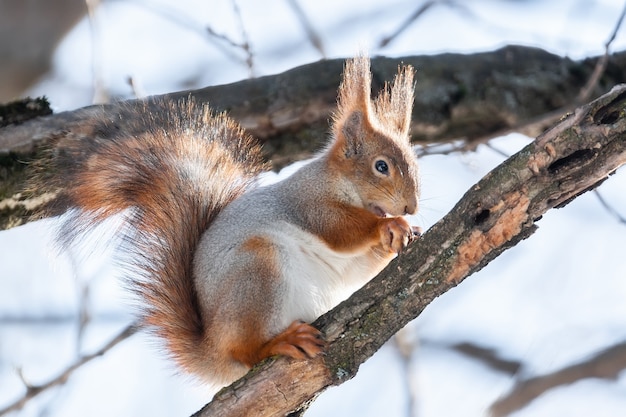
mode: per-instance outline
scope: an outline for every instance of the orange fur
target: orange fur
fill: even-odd
[[[409,240],[412,232],[410,225],[401,217],[382,218],[377,216],[365,209],[353,206],[340,204],[331,201],[326,203],[335,209],[335,215],[325,218],[323,223],[318,222],[319,229],[313,231],[321,238],[334,250],[341,252],[361,252],[365,249],[380,246],[386,252],[399,253],[398,241],[403,242],[405,237]]]

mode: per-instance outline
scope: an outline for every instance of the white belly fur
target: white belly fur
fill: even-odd
[[[286,291],[280,323],[274,323],[280,328],[284,328],[294,320],[298,319],[310,322],[340,303],[377,274],[379,267],[373,268],[369,253],[340,253],[332,250],[320,239],[292,225],[285,224],[269,233],[275,242],[280,242],[282,262],[284,266],[283,275],[286,285]]]

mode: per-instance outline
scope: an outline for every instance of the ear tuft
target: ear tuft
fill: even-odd
[[[347,116],[354,111],[361,111],[363,115],[368,115],[370,110],[371,102],[370,98],[371,94],[371,82],[370,61],[368,57],[360,55],[353,59],[347,61],[345,65],[342,81],[339,88],[338,107],[338,113]]]
[[[378,96],[374,104],[374,111],[381,124],[396,131],[404,136],[408,135],[411,119],[414,97],[414,70],[412,66],[408,65],[399,68],[398,73],[395,77],[391,87],[387,84]]]
[[[333,117],[333,132],[344,157],[349,158],[360,153],[363,145],[362,141],[367,131],[371,129],[371,117],[373,113],[371,98],[371,82],[370,61],[368,57],[361,55],[346,61],[338,96],[338,108]]]

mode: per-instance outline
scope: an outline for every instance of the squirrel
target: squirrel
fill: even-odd
[[[371,98],[370,59],[362,56],[346,61],[328,144],[319,155],[288,178],[271,185],[257,186],[257,175],[267,169],[259,144],[230,118],[192,100],[168,101],[162,98],[121,112],[117,117],[130,119],[121,129],[112,118],[94,121],[90,132],[59,138],[45,162],[52,173],[44,181],[58,194],[49,214],[65,213],[58,233],[62,245],[70,245],[75,238],[112,215],[121,214],[124,221],[122,251],[123,268],[131,290],[139,296],[141,322],[162,339],[167,352],[181,369],[212,385],[227,385],[245,374],[253,365],[270,356],[283,355],[300,360],[317,356],[326,348],[323,336],[310,324],[380,272],[419,232],[403,217],[418,211],[419,188],[418,165],[409,140],[414,88],[412,66],[401,66],[391,85],[386,85],[375,99]]]

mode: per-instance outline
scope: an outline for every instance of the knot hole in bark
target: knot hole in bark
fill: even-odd
[[[589,149],[581,149],[575,151],[569,155],[565,157],[559,159],[555,161],[548,166],[548,172],[552,174],[557,174],[562,171],[568,169],[582,166],[589,162],[597,155],[597,151]]]
[[[488,209],[482,209],[474,218],[474,222],[476,225],[480,225],[487,221],[490,215],[490,210]]]
[[[616,110],[612,110],[614,111],[604,113],[600,115],[600,119],[596,120],[596,124],[602,125],[607,124],[612,124],[616,122],[620,117],[620,111]]]
[[[620,94],[611,101],[607,106],[600,108],[598,112],[593,115],[593,120],[595,124],[600,125],[610,125],[614,123],[618,120],[623,116],[624,108],[624,101],[626,101],[626,92]]]

